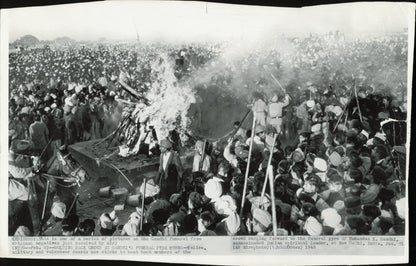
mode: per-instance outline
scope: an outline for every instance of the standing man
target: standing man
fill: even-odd
[[[281,133],[282,119],[283,112],[283,108],[289,105],[289,96],[286,94],[283,102],[278,102],[278,97],[276,93],[274,93],[270,103],[269,102],[268,108],[269,120],[269,124],[273,126],[276,130],[278,134]]]
[[[45,148],[48,143],[49,133],[49,131],[46,124],[45,123],[41,121],[41,117],[39,115],[35,115],[35,121],[30,125],[29,130],[29,135],[33,151],[34,151],[40,154],[44,148]]]
[[[193,165],[192,172],[196,172],[201,171],[205,173],[209,173],[211,169],[211,158],[207,151],[208,149],[208,143],[205,141],[198,140],[195,145],[195,152],[193,161]]]
[[[254,92],[253,95],[254,101],[251,108],[255,117],[256,117],[257,124],[261,125],[265,127],[267,125],[266,124],[267,105],[263,99],[263,96],[258,92]]]
[[[157,176],[155,182],[159,185],[160,189],[160,197],[164,199],[169,200],[170,196],[174,193],[180,191],[181,187],[181,181],[183,172],[183,168],[179,156],[176,151],[172,151],[172,144],[168,139],[164,139],[160,141],[160,151],[161,151],[159,168]]]
[[[77,128],[74,116],[72,112],[71,111],[71,107],[67,106],[64,106],[64,116],[65,128],[64,139],[64,143],[66,147],[75,143],[76,142],[76,138],[78,135]]]

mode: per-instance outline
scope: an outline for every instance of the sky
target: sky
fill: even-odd
[[[24,35],[31,34],[42,40],[49,40],[63,36],[67,36],[76,40],[92,41],[102,38],[117,40],[136,39],[136,31],[142,41],[160,40],[164,41],[227,40],[253,40],[276,33],[322,33],[335,30],[339,30],[345,33],[382,32],[400,31],[408,27],[410,15],[409,3],[365,3],[341,4],[300,8],[288,8],[253,6],[233,5],[197,2],[114,1],[38,7],[19,8],[7,10],[9,29],[9,43]]]

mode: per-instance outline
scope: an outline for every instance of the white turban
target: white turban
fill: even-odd
[[[139,234],[139,230],[138,225],[135,224],[130,221],[123,226],[123,232],[129,236],[138,236]]]
[[[322,231],[322,226],[316,218],[312,216],[309,216],[305,222],[304,228],[308,234],[308,235],[312,236],[316,236],[321,235]]]
[[[119,221],[118,217],[115,215],[115,211],[114,211],[109,214],[107,213],[103,213],[100,217],[98,221],[102,229],[111,229],[118,225]]]
[[[75,92],[78,93],[82,91],[83,87],[82,85],[79,85],[75,87]]]
[[[71,107],[74,105],[72,101],[72,98],[70,97],[66,97],[64,103],[65,101],[65,105],[67,105]]]
[[[17,181],[13,179],[9,179],[8,193],[9,197],[8,196],[9,201],[11,201],[17,199],[25,201],[28,200],[29,192],[28,194],[28,189],[24,185]]]
[[[341,221],[341,217],[338,213],[334,208],[326,208],[328,209],[324,209],[321,213],[321,217],[323,221],[323,224],[328,226],[334,228],[338,225],[339,225]]]
[[[329,157],[329,161],[333,166],[337,167],[342,164],[343,160],[342,162],[342,158],[341,156],[338,152],[334,151],[334,153],[333,151]]]
[[[53,215],[58,218],[63,219],[65,217],[66,209],[66,205],[62,202],[54,202],[52,205],[51,211],[52,215]]]
[[[386,142],[386,135],[382,133],[378,132],[377,132],[374,137],[377,138],[378,138],[384,142]]]
[[[260,208],[267,209],[270,205],[271,207],[271,203],[270,199],[266,193],[265,196],[264,195],[263,200],[261,200],[261,196],[257,196],[253,197],[250,199],[248,200],[251,202],[252,206],[252,210],[253,212],[254,208]]]
[[[235,212],[237,208],[235,201],[231,196],[227,195],[223,195],[215,202],[214,207],[216,212],[220,215],[225,215],[227,216]]]
[[[342,108],[339,106],[335,106],[333,109],[333,113],[337,116],[341,115],[343,112]]]
[[[217,200],[222,194],[222,188],[221,183],[213,179],[209,179],[211,180],[208,180],[204,187],[204,192],[205,196],[209,198],[213,201]]]
[[[324,159],[317,157],[316,157],[313,164],[314,168],[322,172],[325,172],[327,169],[327,163]]]
[[[265,227],[268,228],[272,223],[272,217],[270,213],[264,210],[257,208],[253,210],[253,218]]]
[[[369,137],[369,133],[367,131],[363,130],[361,130],[360,134],[364,135],[368,140]]]
[[[241,223],[240,217],[235,213],[233,213],[226,218],[224,220],[227,227],[227,231],[229,235],[234,235],[239,231]]]
[[[130,214],[129,218],[129,222],[134,223],[132,224],[138,225],[140,224],[141,216],[142,215],[137,212],[134,212]]]

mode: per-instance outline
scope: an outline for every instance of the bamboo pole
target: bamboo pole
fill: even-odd
[[[280,87],[283,91],[285,93],[286,93],[285,89],[283,87],[277,79],[272,73],[270,73],[272,77],[275,81]]]
[[[253,121],[251,135],[249,150],[248,158],[247,163],[245,177],[244,186],[243,190],[241,206],[240,213],[240,218],[242,215],[243,209],[245,201],[245,196],[247,188],[247,184],[249,171],[250,164],[252,151],[254,136],[255,136],[254,131],[255,133],[256,118],[257,117],[253,116]]]
[[[345,105],[344,109],[337,122],[334,128],[333,132],[335,132],[345,112],[347,108],[350,101],[351,101],[352,92],[351,90],[349,98],[349,102]]]
[[[72,201],[71,205],[66,214],[65,217],[68,217],[74,206],[79,196],[79,193],[76,193],[76,197],[75,195],[73,202]]]
[[[276,207],[274,191],[273,168],[272,166],[268,168],[269,172],[269,177],[271,194],[272,212],[273,233],[273,236],[277,236],[277,222]]]
[[[108,165],[119,172],[123,177],[129,184],[132,188],[133,186],[133,185],[129,179],[127,177],[119,168],[114,165],[114,164],[103,161],[105,162],[103,163]]]
[[[240,124],[234,131],[233,130],[231,135],[230,138],[233,138],[238,131],[241,127],[243,123],[248,116],[249,112],[250,114],[251,109],[249,109],[246,113],[245,115],[240,122]],[[228,133],[227,135],[221,138],[222,139],[226,137],[227,137]]]
[[[361,123],[363,122],[363,120],[360,107],[359,103],[358,96],[356,89],[356,83],[354,80],[354,91],[357,104],[358,112],[359,110],[359,115]]]
[[[142,228],[144,216],[144,204],[145,200],[146,184],[146,178],[144,178],[144,182],[143,186],[144,186],[142,197],[142,202],[141,206],[142,210],[140,224],[140,231],[142,231]]]
[[[40,237],[43,233],[43,226],[45,215],[46,208],[47,202],[49,191],[50,182],[51,181],[47,180],[47,184],[46,188],[44,201],[43,205],[42,214],[40,221],[39,229],[38,234]],[[35,231],[35,227],[34,230]],[[35,232],[33,233],[35,234]]]
[[[267,182],[268,181],[269,169],[270,168],[273,155],[275,143],[277,138],[278,134],[274,134],[273,145],[272,145],[269,158],[266,170],[265,178],[261,194],[261,201],[260,199],[261,204],[262,204],[265,193]],[[273,173],[272,176],[273,178]]]
[[[47,201],[48,197],[49,189],[50,182],[51,181],[47,180],[47,185],[45,195],[43,207],[41,219],[43,220],[45,215]]]

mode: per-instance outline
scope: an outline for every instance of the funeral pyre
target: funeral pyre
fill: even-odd
[[[144,90],[140,93],[129,85],[131,82],[131,77],[128,73],[121,71],[118,81],[122,88],[128,92],[132,97],[134,101],[128,101],[117,98],[116,99],[123,107],[120,121],[116,129],[104,139],[96,144],[92,149],[98,159],[101,155],[105,154],[103,158],[108,158],[117,152],[120,157],[116,160],[126,160],[122,158],[130,157],[132,161],[138,159],[143,161],[147,161],[149,156],[158,154],[158,140],[165,138],[169,138],[172,142],[178,145],[181,141],[189,138],[187,132],[189,129],[190,119],[187,114],[190,105],[196,102],[195,92],[186,81],[186,79],[178,79],[175,68],[177,66],[173,58],[166,54],[161,54],[150,63],[150,81],[152,82],[147,84],[147,90]]]

